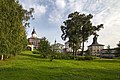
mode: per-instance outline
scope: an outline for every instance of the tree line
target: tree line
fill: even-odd
[[[17,0],[0,0],[0,56],[1,60],[2,60],[9,57],[14,55],[14,56],[19,53],[26,47],[27,43],[26,33],[25,29],[28,25],[29,26],[28,20],[32,17],[33,17],[32,14],[32,12],[35,10],[32,8],[28,11],[24,9],[23,10],[22,4],[21,6]]]

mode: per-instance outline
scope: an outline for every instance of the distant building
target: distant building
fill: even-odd
[[[72,52],[73,51],[71,47],[69,46],[69,42],[67,42],[69,41],[65,42],[65,45],[64,52]]]
[[[115,56],[117,52],[115,48],[111,49],[105,49],[101,50],[101,52],[100,57],[105,58],[111,58],[115,57]]]
[[[88,50],[90,51],[91,55],[100,55],[101,49],[102,51],[104,49],[104,45],[98,43],[97,40],[97,35],[95,35],[93,39],[93,43],[92,44],[88,46]]]
[[[62,53],[64,48],[64,45],[60,43],[56,43],[56,39],[55,42],[52,46],[51,44],[52,48],[52,52],[53,51],[57,52]]]
[[[117,48],[107,49],[103,49],[101,52],[101,57],[104,58],[113,58],[117,56],[118,51],[116,50],[120,47],[115,47]],[[120,40],[119,43],[116,45],[120,46]]]
[[[38,49],[40,40],[40,38],[37,38],[37,35],[35,30],[34,28],[31,34],[31,36],[32,37],[28,38],[28,41],[29,45],[28,45],[31,49],[29,50],[33,51],[33,49]]]

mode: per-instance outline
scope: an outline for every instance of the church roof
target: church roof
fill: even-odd
[[[93,43],[87,47],[94,46],[105,46],[103,45],[98,43],[97,40],[97,36],[95,35],[93,39]]]
[[[35,29],[33,29],[32,34],[36,34]]]
[[[94,46],[105,46],[101,44],[92,44],[87,47]]]
[[[31,39],[36,39],[41,40],[41,38],[37,38],[32,37],[28,38],[28,40]]]

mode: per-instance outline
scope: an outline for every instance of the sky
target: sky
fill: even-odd
[[[27,9],[28,10],[30,8],[34,8],[34,16],[35,20],[30,20],[30,25],[31,27],[26,29],[27,33],[27,36],[28,38],[31,37],[31,33],[34,27],[39,38],[46,37],[49,41],[52,45],[53,44],[55,40],[59,43],[65,44],[64,43],[66,42],[61,39],[61,37],[62,33],[60,27],[62,24],[63,26],[63,21],[65,21],[70,13],[77,11],[81,13],[85,13],[86,15],[88,14],[92,14],[93,16],[93,17],[92,21],[93,25],[104,24],[104,29],[100,30],[98,33],[99,37],[98,38],[98,43],[103,44],[105,45],[105,49],[109,44],[112,48],[116,47],[120,40],[120,5],[120,1],[118,0],[19,0],[20,4],[22,4],[23,8]],[[93,37],[92,35],[86,43],[85,46],[86,46],[85,48],[92,43],[92,39]]]

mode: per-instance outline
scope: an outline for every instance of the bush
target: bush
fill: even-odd
[[[75,59],[78,60],[85,60],[84,56],[79,56]]]
[[[53,52],[49,53],[41,53],[38,51],[32,51],[33,54],[40,54],[40,58],[49,58],[51,62],[53,59],[59,59],[72,60],[74,59],[74,57],[71,53],[57,53]],[[93,57],[91,56],[77,56],[76,58],[75,56],[76,60],[93,60]]]
[[[48,54],[50,55],[54,58],[52,59],[63,59],[67,60],[74,59],[74,56],[70,54],[62,53],[50,53],[52,54]]]
[[[93,60],[93,57],[91,56],[79,56],[75,59],[78,60]]]
[[[84,56],[85,60],[93,60],[93,57],[91,56],[85,56],[85,58]]]
[[[40,52],[38,51],[32,51],[33,54],[40,54]]]
[[[40,54],[40,58],[46,58],[48,57],[44,54]]]

